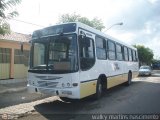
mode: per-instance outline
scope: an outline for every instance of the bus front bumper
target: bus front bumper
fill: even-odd
[[[68,88],[48,88],[33,86],[28,84],[27,87],[29,93],[37,93],[42,94],[40,93],[45,94],[56,96],[63,97],[65,97],[75,99],[80,99],[80,96],[78,90],[79,92],[78,87]]]

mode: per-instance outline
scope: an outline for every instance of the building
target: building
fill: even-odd
[[[23,78],[27,77],[28,62],[29,56],[29,48],[30,50],[29,40],[31,39],[31,35],[29,35],[18,33],[12,32],[3,36],[4,35],[0,35],[0,80],[6,79],[17,78]],[[21,45],[23,42],[23,51],[21,51]]]

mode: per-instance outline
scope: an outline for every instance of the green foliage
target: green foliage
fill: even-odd
[[[77,21],[80,17],[80,15],[76,15],[75,13],[73,14],[69,15],[71,14],[63,14],[61,17],[60,15],[59,22],[60,23],[73,22]]]
[[[149,48],[142,45],[133,45],[136,49],[137,47],[138,53],[138,54],[140,65],[145,65],[143,64],[150,65],[152,63],[153,57],[154,56],[153,51]]]
[[[101,19],[95,18],[91,20],[88,19],[88,18],[80,16],[80,15],[74,13],[72,14],[62,14],[64,15],[60,16],[59,21],[59,23],[74,22],[81,22],[90,26],[96,29],[101,30],[105,28],[105,27],[102,22]]]
[[[5,20],[1,20],[0,18],[0,34],[4,35],[10,33],[10,26]]]
[[[95,18],[90,22],[94,25],[93,27],[99,30],[101,30],[105,28],[105,27],[102,22],[101,19]]]
[[[10,26],[8,22],[7,21],[12,18],[17,16],[19,14],[17,13],[19,12],[15,11],[14,10],[8,13],[8,11],[10,11],[10,9],[14,9],[12,8],[21,2],[21,0],[0,0],[0,34],[4,35],[8,33],[10,33]]]
[[[156,59],[154,59],[153,58],[152,63],[159,63],[160,65],[160,60]]]

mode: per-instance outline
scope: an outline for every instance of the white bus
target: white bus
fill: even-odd
[[[38,30],[33,33],[31,42],[30,61],[30,66],[28,72],[28,90],[31,92],[43,93],[45,94],[56,95],[60,97],[64,97],[74,99],[81,99],[91,95],[95,95],[95,98],[100,98],[104,90],[108,89],[120,84],[125,83],[130,85],[132,78],[137,76],[139,67],[137,49],[113,38],[105,34],[100,31],[86,25],[78,22],[69,23],[57,25]]]

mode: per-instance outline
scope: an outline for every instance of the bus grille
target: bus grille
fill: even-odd
[[[42,87],[53,88],[57,86],[58,82],[54,82],[42,81],[38,81],[38,87]]]
[[[53,94],[54,95],[55,94],[55,90],[51,89],[38,88],[40,89],[38,90],[42,93],[47,94]]]

